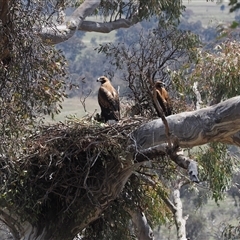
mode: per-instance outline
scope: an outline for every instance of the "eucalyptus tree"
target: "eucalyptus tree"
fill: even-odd
[[[2,149],[11,147],[13,142],[9,134],[9,130],[12,136],[19,131],[29,131],[29,125],[35,124],[41,114],[54,114],[59,112],[66,88],[66,62],[62,54],[54,48],[54,44],[65,41],[73,36],[76,31],[86,31],[107,33],[120,28],[127,28],[142,20],[147,19],[154,15],[158,15],[164,12],[171,18],[179,16],[183,8],[181,1],[173,2],[165,0],[163,1],[147,1],[147,5],[145,1],[104,1],[96,0],[76,1],[54,0],[50,1],[40,0],[35,1],[21,0],[16,1],[8,0],[0,0],[0,22],[1,26],[0,55],[1,73],[0,71],[1,84],[0,88],[1,110],[1,131],[2,141],[7,143],[0,146]],[[72,16],[65,17],[65,11],[69,8],[74,9]],[[88,20],[88,16],[97,16],[92,20]]]
[[[239,115],[240,101],[239,97],[231,98],[216,105],[190,112],[179,113],[166,118],[162,114],[160,119],[126,119],[118,125],[108,126],[91,121],[73,120],[66,124],[60,123],[53,126],[43,126],[38,123],[43,113],[53,114],[58,113],[65,93],[66,63],[61,53],[54,48],[55,44],[68,40],[78,31],[108,32],[121,28],[128,28],[138,22],[153,16],[164,15],[166,20],[174,20],[179,17],[184,7],[180,1],[110,1],[91,0],[79,1],[60,1],[0,0],[0,15],[1,25],[0,54],[1,146],[1,155],[0,159],[1,173],[0,218],[9,228],[14,239],[62,239],[69,240],[75,237],[90,239],[130,239],[134,237],[141,239],[153,239],[152,228],[146,219],[150,219],[153,226],[169,217],[169,208],[179,216],[178,220],[182,221],[180,201],[173,206],[168,198],[168,188],[152,172],[148,172],[148,164],[159,167],[161,173],[166,177],[172,177],[177,168],[174,162],[184,170],[184,174],[188,173],[191,181],[197,181],[197,172],[195,160],[182,154],[180,148],[189,148],[211,142],[239,145]],[[70,16],[65,16],[65,12],[69,6],[75,9]],[[185,239],[185,233],[179,231],[178,239]],[[133,222],[134,230],[129,228],[129,220]],[[86,18],[94,15],[100,18]]]

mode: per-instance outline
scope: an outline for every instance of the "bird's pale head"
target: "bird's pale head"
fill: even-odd
[[[110,81],[107,77],[103,76],[99,77],[97,80],[97,82],[101,82],[102,84],[106,82],[110,82]]]
[[[161,88],[165,86],[165,85],[162,81],[159,81],[155,82],[155,87],[157,88]]]

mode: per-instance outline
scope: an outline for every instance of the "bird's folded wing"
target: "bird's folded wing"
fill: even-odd
[[[116,91],[110,91],[105,88],[102,88],[102,86],[99,90],[99,103],[102,107],[111,109],[111,110],[115,111],[119,111],[119,99],[118,95]]]

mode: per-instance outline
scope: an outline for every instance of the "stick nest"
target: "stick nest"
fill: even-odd
[[[38,221],[39,213],[45,214],[45,220],[52,218],[52,215],[58,213],[72,214],[74,211],[88,202],[90,202],[94,205],[103,205],[108,200],[101,197],[104,192],[103,185],[112,179],[122,170],[128,167],[132,164],[132,159],[128,158],[129,152],[126,150],[129,143],[129,134],[147,120],[143,118],[134,118],[123,120],[117,124],[109,125],[83,119],[71,119],[65,123],[41,127],[36,134],[27,140],[27,146],[24,150],[24,154],[18,159],[10,160],[5,157],[0,158],[2,171],[1,178],[1,193],[0,202],[2,206],[11,206],[13,210],[18,212],[24,220],[31,219],[31,222]]]

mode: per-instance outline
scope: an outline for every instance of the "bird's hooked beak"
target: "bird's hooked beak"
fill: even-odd
[[[101,82],[102,84],[103,78],[104,77],[98,77],[97,80],[97,82]]]
[[[160,81],[156,82],[156,85],[154,86],[158,85],[160,87],[165,87],[166,85],[164,82]]]

